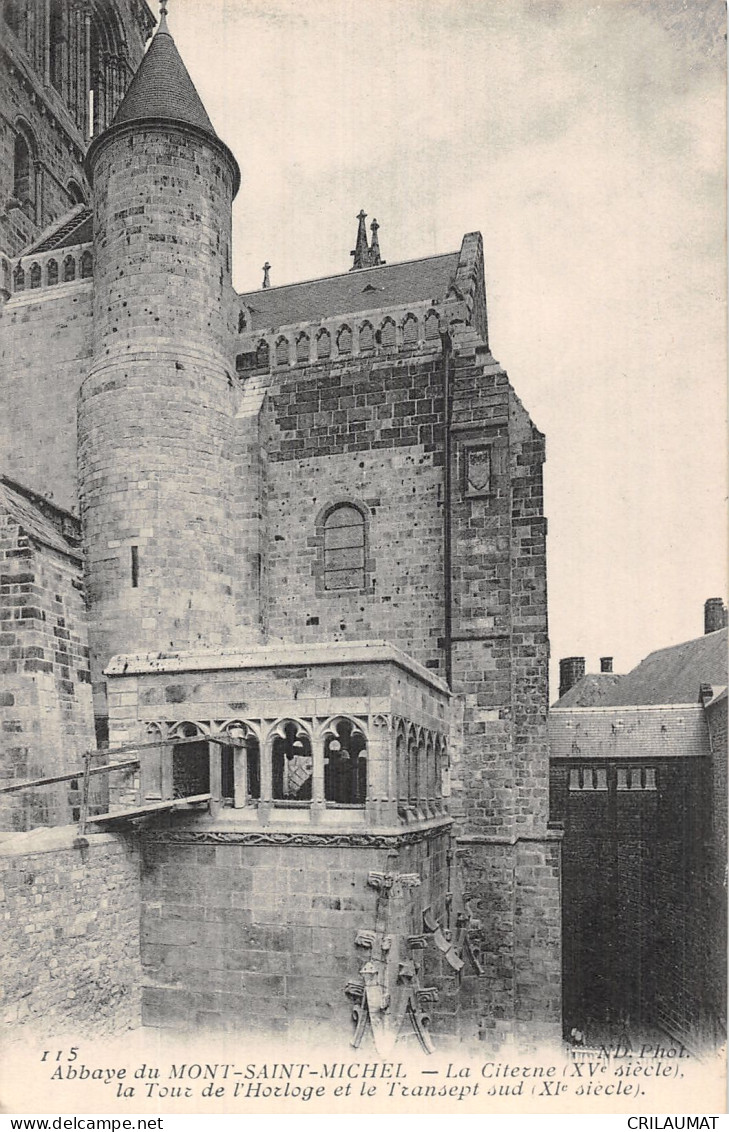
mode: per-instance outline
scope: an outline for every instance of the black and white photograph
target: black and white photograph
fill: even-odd
[[[727,912],[726,5],[717,0],[0,0],[0,903],[3,918],[1,1112],[135,1116],[129,1128],[191,1129],[230,1114],[568,1115],[725,1113]]]

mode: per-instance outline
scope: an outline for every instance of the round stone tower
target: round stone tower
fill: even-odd
[[[240,183],[239,167],[227,147],[218,139],[163,19],[110,127],[91,144],[86,169],[94,195],[94,352],[92,368],[81,389],[79,408],[79,486],[86,557],[93,675],[96,682],[111,654],[218,648],[232,642],[236,622],[234,601],[236,502],[234,447],[235,390],[228,369],[231,299],[231,204]]]

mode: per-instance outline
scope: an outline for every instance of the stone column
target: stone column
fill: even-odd
[[[247,749],[247,742],[243,728],[232,728],[229,733],[235,744],[233,748],[233,807],[237,809],[246,807],[248,803]]]
[[[272,737],[270,736],[260,745],[260,775],[261,795],[258,810],[259,820],[266,825],[270,819],[273,804],[272,793]]]
[[[394,825],[397,821],[397,771],[394,747],[394,739],[391,717],[378,714],[370,718],[367,752],[367,784],[366,816],[368,825]]]
[[[325,806],[324,775],[324,739],[315,720],[312,732],[312,786],[311,819],[313,823],[318,823],[321,819]]]

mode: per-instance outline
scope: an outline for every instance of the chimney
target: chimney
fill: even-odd
[[[600,657],[600,669],[601,673],[613,673],[613,657],[610,656]]]
[[[727,623],[727,611],[724,605],[722,598],[710,598],[705,602],[704,611],[704,633],[706,634],[714,632],[724,627]]]
[[[569,657],[560,660],[560,675],[559,698],[566,694],[585,674],[585,657]]]

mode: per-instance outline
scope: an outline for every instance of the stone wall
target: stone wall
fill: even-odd
[[[55,85],[50,81],[51,51],[60,44],[50,44],[48,23],[49,5],[18,5],[17,29],[13,30],[7,17],[3,21],[0,45],[0,104],[3,108],[4,121],[0,134],[0,249],[13,256],[30,243],[38,233],[77,203],[77,190],[89,192],[83,170],[83,157],[90,132],[83,120],[89,103],[82,79],[62,64]],[[114,75],[106,74],[108,98],[95,91],[98,117],[104,106],[110,114],[118,106],[122,92],[142,56],[145,36],[151,31],[152,17],[145,6],[114,0],[114,12],[121,38],[107,54],[103,67],[115,67]],[[34,188],[31,202],[21,207],[13,198],[14,144],[19,122],[31,141]],[[58,6],[63,13],[63,33],[74,69],[85,45],[85,28],[66,1]],[[123,55],[128,67],[119,60],[109,63],[108,54]],[[115,36],[111,26],[107,26],[105,34]]]
[[[2,675],[0,698],[0,778],[20,780],[70,771],[81,765],[81,753],[95,746],[85,612],[79,559],[69,546],[65,552],[40,542],[20,526],[16,515],[0,510],[0,671]],[[69,793],[69,783],[1,796],[0,823],[4,829],[27,829],[34,825],[59,824],[72,820],[73,807],[78,805],[77,793]]]
[[[179,825],[146,834],[144,846],[142,953],[143,968],[143,1022],[149,1026],[191,1031],[207,1027],[256,1035],[283,1033],[301,1037],[324,1036],[341,1041],[352,1035],[352,1001],[345,995],[345,984],[357,977],[370,952],[354,942],[358,932],[382,930],[385,915],[396,947],[410,935],[423,934],[423,908],[431,907],[436,918],[444,916],[447,833],[430,832],[404,846],[398,838],[371,839],[326,835],[271,834],[269,840],[244,834],[186,831]],[[379,894],[367,881],[371,871],[419,874],[422,884],[392,896]]]
[[[436,672],[443,674],[443,527],[442,462],[443,406],[439,351],[432,349],[424,355],[374,362],[362,358],[276,372],[270,394],[277,428],[269,450],[267,516],[269,539],[270,632],[288,640],[305,642],[386,638]],[[323,582],[323,547],[320,528],[326,510],[343,501],[357,504],[364,515],[367,558],[364,585],[352,590],[326,591]]]
[[[727,887],[726,883],[727,853],[727,694],[724,690],[706,709],[711,749],[711,834],[708,849],[707,873],[708,913],[708,929],[706,941],[707,959],[707,1012],[713,1017],[718,1041],[726,1040],[727,964]]]
[[[0,382],[4,391],[3,413],[0,419],[0,449],[4,452],[3,472],[67,509],[78,512],[76,419],[78,390],[90,363],[92,322],[91,279],[78,279],[73,282],[17,294],[4,306],[0,338]],[[56,257],[60,264],[65,252]]]
[[[700,758],[650,759],[647,764],[602,764],[602,770],[557,764],[553,771],[556,815],[566,821],[563,854],[563,904],[565,1025],[576,1025],[593,1033],[606,1023],[624,1018],[660,1026],[675,1038],[695,1047],[714,1026],[710,1021],[707,962],[717,951],[708,925],[709,903],[704,833],[709,805],[706,759]]]
[[[0,866],[4,939],[2,1014],[5,1027],[12,1027],[14,1038],[23,1027],[45,1034],[56,1032],[83,1033],[84,1037],[114,1033],[140,1025],[139,893],[139,856],[134,841],[108,834],[88,836],[86,848],[74,848],[75,828],[63,827],[0,839]]]
[[[446,617],[445,532],[449,524],[452,549],[450,577],[452,614],[451,653],[452,685],[461,702],[462,734],[452,735],[453,812],[469,842],[482,906],[505,909],[494,921],[491,945],[496,983],[473,983],[474,1025],[505,1033],[516,1013],[558,1032],[560,1015],[559,850],[548,829],[546,521],[543,514],[542,468],[545,442],[516,397],[503,370],[473,330],[455,330],[452,354],[445,357],[440,340],[388,359],[362,357],[273,369],[269,394],[274,428],[268,454],[266,512],[272,632],[298,642],[383,636],[444,677],[449,665]],[[328,592],[323,583],[322,520],[329,508],[346,501],[357,506],[365,518],[366,560],[362,587]],[[446,377],[453,398],[449,434],[451,513],[445,505]],[[515,918],[512,907],[528,890],[530,899]],[[476,456],[487,469],[481,484],[473,470]],[[542,941],[535,968],[532,938]]]

